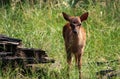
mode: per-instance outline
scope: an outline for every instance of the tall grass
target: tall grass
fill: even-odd
[[[119,43],[120,37],[120,26],[119,19],[120,21],[120,16],[119,14],[120,10],[118,7],[119,3],[115,2],[111,3],[111,6],[104,6],[100,3],[93,4],[95,3],[91,2],[88,3],[87,6],[82,6],[78,4],[77,3],[76,8],[70,8],[70,7],[67,3],[63,1],[63,4],[61,0],[57,6],[53,4],[49,5],[50,4],[45,4],[45,6],[41,7],[42,6],[37,4],[31,7],[30,5],[26,4],[16,5],[14,9],[12,8],[14,7],[9,7],[6,9],[3,7],[0,8],[0,34],[4,34],[8,36],[17,38],[21,38],[25,47],[30,47],[39,48],[45,50],[49,56],[50,57],[55,59],[57,63],[53,64],[47,64],[43,67],[47,68],[47,70],[43,72],[47,74],[46,75],[42,75],[42,79],[67,79],[67,74],[66,76],[67,71],[66,67],[67,67],[66,59],[66,55],[64,47],[64,43],[62,35],[62,29],[64,25],[66,22],[63,18],[61,13],[64,11],[65,12],[71,15],[76,15],[78,16],[87,11],[89,12],[89,17],[87,21],[82,24],[85,28],[87,32],[87,42],[85,50],[83,57],[83,62],[82,71],[83,79],[96,79],[96,72],[106,69],[112,69],[119,70],[119,64],[115,63],[109,63],[104,65],[98,66],[97,67],[96,62],[103,62],[115,60],[120,59],[120,41]],[[16,78],[20,79],[19,78],[20,73],[17,71],[13,71],[12,73],[9,69],[10,73],[9,72],[4,76],[0,78],[4,79],[11,79],[11,74],[13,79]],[[71,79],[77,79],[78,77],[77,70],[74,66],[74,61],[72,67],[70,74],[71,74]],[[30,75],[24,76],[22,74],[22,78],[27,79],[31,78],[35,79],[43,73],[35,73],[33,72],[31,77]],[[118,78],[120,77],[115,77]]]

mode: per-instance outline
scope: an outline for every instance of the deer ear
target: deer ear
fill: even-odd
[[[85,13],[80,16],[81,22],[87,19],[88,17],[88,12]]]
[[[70,21],[70,16],[64,12],[62,12],[63,16],[65,20]]]

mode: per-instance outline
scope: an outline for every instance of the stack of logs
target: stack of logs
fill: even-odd
[[[45,51],[41,50],[42,49],[27,48],[23,48],[22,45],[22,40],[20,39],[13,38],[2,35],[0,35],[0,56],[1,68],[3,68],[7,66],[12,66],[10,67],[14,68],[18,66],[20,66],[24,68],[29,64],[33,64],[46,63],[54,63],[54,59],[49,59],[48,56]]]

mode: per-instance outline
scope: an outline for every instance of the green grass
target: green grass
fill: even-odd
[[[64,25],[66,22],[63,18],[62,14],[61,14],[63,11],[71,15],[80,15],[84,12],[88,11],[89,13],[89,17],[87,21],[82,24],[85,28],[87,32],[87,42],[85,50],[83,57],[83,62],[82,71],[83,79],[96,79],[96,72],[101,71],[99,70],[112,69],[119,70],[120,64],[116,63],[110,63],[98,66],[97,67],[96,62],[103,62],[115,60],[120,59],[120,24],[119,19],[120,21],[120,14],[119,16],[120,9],[115,7],[116,6],[107,6],[109,7],[101,6],[99,3],[95,5],[91,3],[92,4],[89,4],[87,8],[77,6],[75,9],[69,7],[65,8],[65,5],[57,6],[59,7],[54,6],[54,5],[50,7],[50,6],[43,8],[38,7],[40,6],[34,6],[34,8],[29,7],[31,6],[26,5],[22,5],[22,9],[18,6],[17,5],[15,9],[12,9],[12,7],[10,7],[6,9],[4,7],[0,8],[0,34],[4,34],[11,37],[19,38],[23,40],[24,47],[30,47],[39,48],[45,50],[49,56],[50,57],[55,59],[57,63],[53,64],[47,64],[43,66],[46,68],[44,72],[45,74],[46,75],[42,75],[42,79],[67,79],[67,74],[66,76],[67,71],[66,66],[67,68],[66,57],[66,56],[62,34],[62,29]],[[20,79],[21,75],[18,70],[12,71],[8,68],[9,69],[7,73],[0,77],[0,79]],[[71,79],[78,79],[77,69],[75,69],[74,63],[74,59],[72,64],[73,64],[71,69],[70,74]],[[34,73],[33,71],[32,75],[22,75],[22,79],[30,79],[28,78],[37,79],[38,75],[44,74],[39,72]],[[118,79],[120,76],[119,77],[115,77],[115,79]]]

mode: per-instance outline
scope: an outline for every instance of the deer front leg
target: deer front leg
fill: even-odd
[[[75,67],[78,68],[78,53],[73,54],[75,55]]]
[[[82,55],[80,54],[78,54],[78,67],[79,75],[79,79],[81,79],[81,71],[82,59]]]
[[[82,77],[81,69],[82,63],[82,56],[84,51],[84,47],[83,46],[80,50],[79,48],[78,57],[78,65],[79,75],[79,79],[83,78]]]
[[[67,64],[68,62],[67,73],[68,79],[70,78],[69,74],[71,66],[71,64],[72,56],[70,52],[67,52]]]

